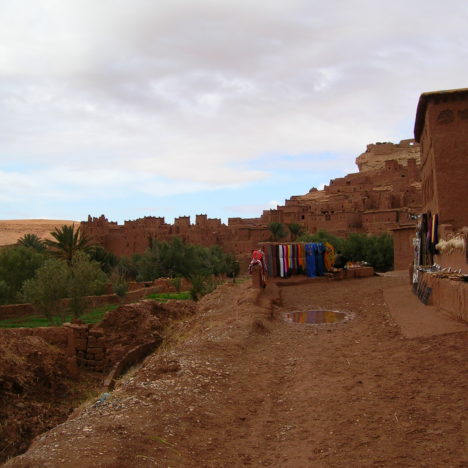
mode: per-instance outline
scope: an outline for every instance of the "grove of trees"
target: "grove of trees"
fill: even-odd
[[[235,257],[222,251],[217,245],[209,248],[188,244],[176,238],[169,242],[162,242],[151,238],[150,247],[142,254],[119,258],[102,247],[94,245],[77,227],[65,225],[51,232],[53,239],[44,241],[33,234],[27,234],[17,241],[17,245],[0,248],[0,304],[31,302],[43,314],[52,319],[62,320],[67,313],[79,318],[87,306],[85,300],[86,296],[104,293],[105,284],[111,282],[116,293],[121,296],[125,295],[130,280],[149,281],[162,277],[172,277],[175,285],[180,284],[180,278],[187,278],[192,284],[191,296],[195,299],[206,293],[216,285],[218,277],[226,276],[234,278],[239,274],[239,265]],[[68,308],[63,307],[63,298],[68,298]]]

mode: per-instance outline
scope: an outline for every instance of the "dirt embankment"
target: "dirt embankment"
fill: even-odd
[[[66,359],[63,351],[49,344],[42,338],[38,336],[18,336],[14,330],[1,330],[0,359],[0,461],[25,450],[33,437],[55,426],[65,420],[73,406],[70,402],[81,397],[81,388],[70,379],[65,365]]]
[[[198,313],[186,320],[171,323],[164,346],[145,360],[143,364],[120,381],[109,399],[84,407],[65,423],[36,439],[27,453],[8,462],[6,467],[152,467],[156,466],[211,467],[271,466],[278,467],[464,467],[468,461],[466,451],[467,331],[407,339],[392,319],[383,297],[383,289],[401,284],[407,278],[375,277],[366,279],[300,285],[281,289],[281,304],[277,290],[270,285],[260,297],[247,285],[224,285],[201,301]],[[311,326],[285,323],[278,319],[282,312],[315,308],[343,309],[356,317],[346,324]]]
[[[76,376],[67,365],[67,330],[63,327],[31,329],[0,329],[0,462],[27,449],[32,439],[39,434],[63,422],[80,403],[100,390],[105,373],[89,372],[82,368]],[[175,301],[165,304],[160,304],[155,301],[143,301],[139,303],[126,305],[106,314],[104,320],[92,328],[102,330],[106,351],[105,371],[109,371],[114,365],[124,358],[127,352],[139,345],[153,341],[172,320],[194,313],[196,305],[185,301]]]

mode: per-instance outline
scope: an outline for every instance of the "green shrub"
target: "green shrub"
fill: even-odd
[[[179,280],[177,278],[182,277],[190,280],[194,277],[203,276],[203,277],[214,276],[218,276],[230,274],[238,274],[238,266],[235,257],[222,251],[219,246],[215,246],[207,248],[199,245],[187,244],[176,237],[169,242],[163,242],[153,239],[150,248],[137,258],[134,257],[134,261],[137,271],[137,279],[141,281],[150,281],[162,277],[172,277],[176,284]]]
[[[71,261],[70,272],[70,276],[68,288],[68,296],[70,299],[70,310],[74,317],[79,317],[84,311],[87,305],[86,300],[86,296],[95,295],[99,295],[103,293],[107,281],[107,277],[101,269],[101,265],[98,262],[90,260],[89,256],[81,251],[77,251]]]
[[[123,297],[127,294],[128,290],[128,282],[122,279],[120,279],[115,283],[113,285],[113,289],[114,293],[118,295],[119,297]]]
[[[138,271],[137,264],[142,254],[136,254],[131,258],[124,256],[120,258],[117,264],[117,272],[120,277],[128,281],[133,281],[137,279]]]
[[[108,251],[101,246],[94,246],[89,253],[90,259],[99,263],[102,271],[108,275],[110,275],[118,265],[120,259],[116,255]]]
[[[189,292],[192,300],[197,301],[204,295],[210,292],[210,285],[207,276],[199,274],[193,276],[190,280],[191,280],[192,286]]]
[[[271,239],[274,243],[286,237],[286,232],[283,224],[277,222],[273,222],[268,225],[268,228],[271,234]]]
[[[179,292],[181,291],[182,283],[182,278],[181,276],[177,276],[171,279],[171,284],[173,285],[177,292]]]
[[[0,305],[6,304],[8,300],[9,294],[9,288],[7,284],[4,280],[0,280]]]
[[[44,262],[46,256],[31,248],[22,246],[6,247],[0,250],[0,281],[4,282],[9,290],[5,294],[5,289],[4,285],[2,295],[4,303],[13,303],[21,301],[21,289],[25,281],[33,277],[38,269]]]
[[[302,226],[300,224],[296,223],[292,223],[287,225],[288,228],[291,236],[292,241],[296,241],[297,238],[303,234],[304,230]]]
[[[328,242],[337,250],[343,251],[344,247],[344,243],[346,242],[346,239],[335,236],[328,232],[323,230],[318,230],[315,234],[306,233],[299,236],[298,240],[302,242]]]
[[[98,263],[90,260],[84,252],[77,251],[70,263],[60,258],[48,258],[36,272],[34,278],[28,279],[23,286],[23,296],[26,301],[30,302],[43,314],[50,320],[55,320],[63,323],[67,314],[67,309],[61,304],[61,299],[70,298],[68,310],[75,317],[79,317],[84,311],[86,307],[86,296],[98,294],[103,292],[107,277],[102,271]]]
[[[240,266],[239,262],[234,255],[230,254],[228,254],[225,259],[226,265],[226,275],[231,278],[232,278],[234,282],[236,278],[239,274],[240,270]]]
[[[47,319],[59,322],[64,320],[66,313],[65,307],[61,306],[60,300],[67,297],[68,293],[70,277],[70,269],[65,260],[52,258],[45,261],[44,263],[37,271],[34,278],[26,280],[23,286],[23,295],[26,301],[31,302]]]

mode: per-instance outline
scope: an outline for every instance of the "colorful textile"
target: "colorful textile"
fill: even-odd
[[[317,273],[320,277],[321,276],[325,273],[324,256],[326,249],[323,243],[317,243],[316,246],[316,255]]]
[[[324,263],[326,271],[332,271],[333,267],[335,254],[335,249],[330,243],[326,242],[324,244],[326,251],[324,255]]]
[[[306,268],[307,276],[310,277],[316,277],[317,275],[316,256],[316,244],[312,243],[310,243],[305,245],[306,253]]]
[[[330,267],[329,265],[332,261],[334,250],[331,244],[325,245],[321,243],[310,243],[306,244],[300,243],[287,243],[283,244],[264,244],[264,253],[263,260],[265,273],[272,277],[288,278],[292,275],[301,274],[306,274],[311,277],[323,275]]]
[[[283,251],[283,247],[282,245],[278,245],[278,256],[279,272],[280,272],[279,276],[282,278],[284,278],[284,270]]]

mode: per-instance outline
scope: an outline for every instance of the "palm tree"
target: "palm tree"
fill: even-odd
[[[25,247],[34,249],[38,252],[43,252],[46,248],[44,241],[35,234],[31,234],[27,233],[29,234],[25,234],[20,238],[19,239],[18,238],[17,245]]]
[[[300,224],[294,223],[290,224],[288,224],[288,228],[290,232],[291,236],[291,240],[294,241],[303,233],[303,228]]]
[[[91,252],[93,246],[90,239],[84,234],[82,232],[79,226],[76,230],[74,224],[70,226],[63,225],[59,228],[56,228],[50,233],[55,240],[45,240],[46,245],[54,255],[61,257],[66,260],[68,264],[71,264],[75,254],[79,251],[83,251],[87,253]]]
[[[273,222],[268,225],[268,229],[270,230],[272,241],[276,242],[285,237],[286,235],[283,224],[277,222]]]

